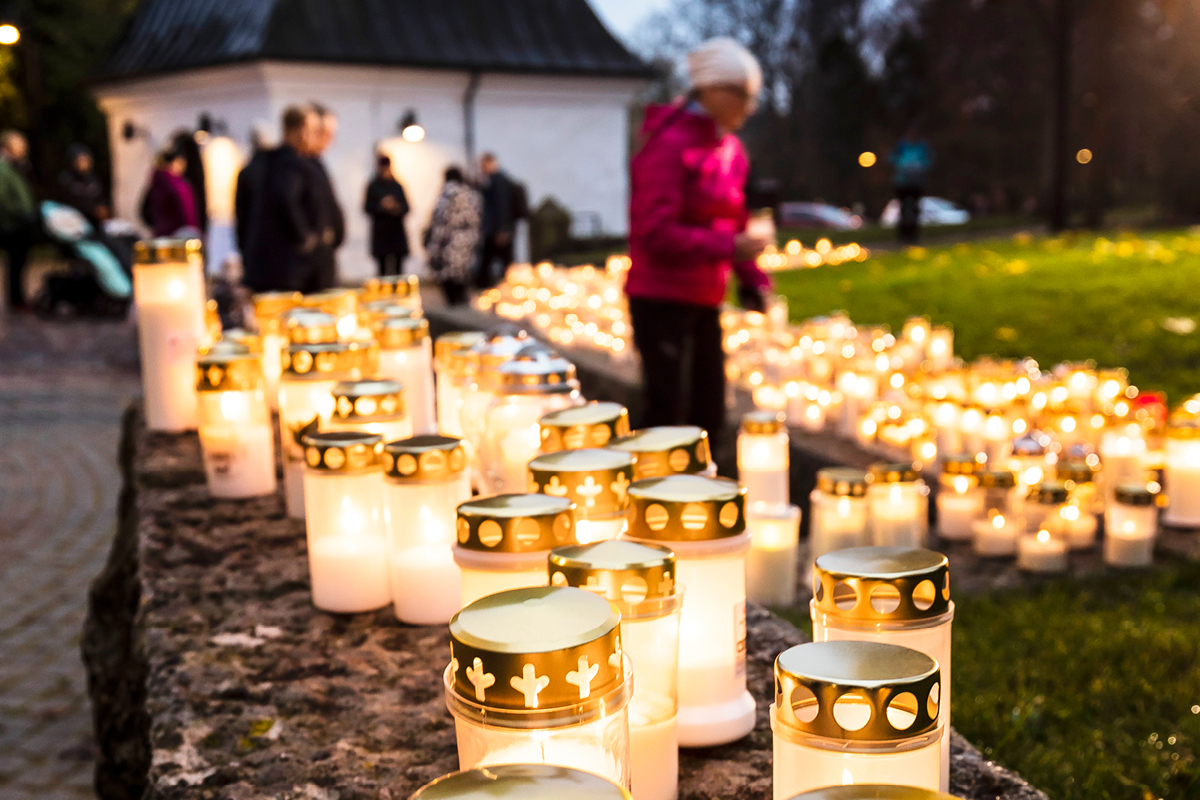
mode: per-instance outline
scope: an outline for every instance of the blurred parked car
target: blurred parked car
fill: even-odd
[[[808,202],[783,202],[778,207],[778,223],[780,227],[797,228],[818,228],[840,230],[851,230],[860,228],[864,222],[861,217],[846,210],[829,204]]]
[[[920,226],[959,225],[967,223],[970,219],[970,213],[965,209],[944,198],[930,197],[922,197],[920,203]],[[880,218],[880,225],[884,227],[896,227],[899,221],[900,207],[898,200],[893,199],[886,206]]]

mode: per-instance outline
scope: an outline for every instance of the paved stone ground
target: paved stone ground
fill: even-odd
[[[78,652],[89,583],[105,563],[115,524],[120,477],[116,463],[120,418],[127,401],[138,392],[132,327],[126,323],[70,320],[46,322],[23,315],[0,319],[0,588],[0,786],[0,800],[91,798],[94,743],[85,672]]]

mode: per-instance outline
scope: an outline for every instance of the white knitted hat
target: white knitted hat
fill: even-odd
[[[701,44],[687,55],[687,64],[691,86],[695,89],[716,86],[744,86],[751,97],[757,97],[762,89],[762,73],[758,61],[743,45],[729,37],[716,37]]]

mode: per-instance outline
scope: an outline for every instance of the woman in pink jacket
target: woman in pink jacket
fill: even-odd
[[[715,441],[724,423],[725,368],[719,314],[731,270],[739,276],[739,298],[746,307],[762,311],[763,295],[770,282],[754,261],[768,243],[746,234],[745,187],[749,160],[735,133],[754,110],[762,75],[755,58],[732,38],[710,39],[687,56],[691,91],[673,105],[648,107],[641,134],[642,144],[631,165],[630,254],[632,263],[626,285],[636,345],[642,357],[645,425],[693,424],[706,429]]]

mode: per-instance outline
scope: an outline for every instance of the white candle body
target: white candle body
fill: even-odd
[[[263,391],[199,392],[200,414],[199,436],[208,487],[211,495],[218,498],[244,498],[273,494],[276,487],[274,439]]]
[[[747,507],[747,527],[752,537],[752,545],[747,557],[747,598],[764,605],[789,606],[795,602],[798,564],[800,509],[795,506],[770,506],[756,503],[753,508]]]
[[[757,502],[783,504],[789,503],[789,445],[787,432],[781,432],[776,434],[739,434],[737,444],[737,458],[739,482],[747,489],[745,501],[747,505]]]
[[[450,479],[410,482],[385,479],[385,517],[390,555],[392,600],[396,616],[402,622],[419,625],[446,624],[461,607],[461,572],[454,560],[452,548],[455,541],[456,507],[470,498],[470,488],[465,471]]]
[[[155,265],[135,265],[133,269],[134,299],[137,317],[142,381],[147,426],[150,430],[176,432],[195,429],[197,425],[197,406],[195,370],[196,351],[204,334],[204,290],[198,264],[180,263]]]
[[[1147,449],[1145,440],[1139,436],[1132,436],[1119,431],[1105,431],[1101,438],[1100,452],[1107,499],[1111,502],[1116,486],[1144,481],[1145,462]]]
[[[617,539],[626,529],[627,523],[623,514],[608,519],[591,519],[583,518],[583,511],[579,509],[575,532],[576,538],[579,544],[586,544]]]
[[[871,545],[871,539],[866,498],[826,494],[818,489],[810,494],[812,514],[810,524],[808,562],[812,563],[821,555],[843,549]]]
[[[400,349],[381,349],[379,353],[378,377],[398,381],[404,387],[406,407],[415,435],[437,433],[438,421],[435,405],[434,380],[432,370],[432,353],[430,341],[426,339],[411,347]]]
[[[913,482],[874,484],[868,486],[867,495],[873,544],[877,546],[924,547],[928,529],[926,497],[923,493],[924,485],[920,480]]]
[[[638,800],[675,800],[678,794],[678,773],[679,751],[676,715],[655,721],[643,722],[638,709],[631,704],[630,711],[630,741],[632,794]]]
[[[1003,516],[1003,525],[997,526],[994,518],[978,518],[972,524],[974,551],[980,556],[994,557],[1013,556],[1017,551],[1017,541],[1025,533],[1026,525],[1024,518],[1017,516]]]
[[[462,388],[463,378],[454,376],[444,371],[437,372],[436,391],[437,426],[442,435],[458,438],[462,436],[461,412],[462,406]]]
[[[971,541],[974,535],[973,524],[982,511],[983,503],[983,492],[975,486],[962,493],[942,484],[936,498],[938,534],[944,539],[951,541]]]
[[[1028,533],[1018,539],[1018,568],[1025,571],[1039,573],[1060,573],[1066,571],[1068,547],[1066,540],[1057,536],[1052,536],[1044,541],[1039,539],[1037,535]]]
[[[1138,506],[1113,502],[1108,505],[1105,515],[1105,537],[1103,547],[1104,562],[1112,566],[1131,567],[1149,566],[1153,560],[1153,551],[1157,532],[1158,510],[1156,505]]]
[[[1078,517],[1064,520],[1063,529],[1070,549],[1087,549],[1095,545],[1098,528],[1098,517],[1085,509],[1079,509]]]
[[[1164,524],[1181,527],[1200,527],[1200,440],[1180,440],[1167,436],[1165,451],[1165,489],[1168,499],[1168,504],[1163,517]]]
[[[280,333],[263,333],[262,338],[262,360],[267,400],[272,411],[278,411],[279,395],[279,388],[282,370],[282,349],[288,346],[288,338]]]
[[[297,439],[302,431],[316,431],[328,422],[334,408],[332,391],[337,379],[303,380],[284,377],[280,380],[279,408],[281,451],[285,475],[285,498],[289,517],[303,520],[305,513],[304,486],[303,476],[305,471],[303,446]]]
[[[324,429],[352,431],[375,434],[382,436],[385,443],[411,438],[414,434],[412,420],[406,415],[385,419],[351,421],[338,418],[332,418]]]
[[[486,494],[520,493],[526,491],[529,482],[528,462],[540,454],[541,440],[539,420],[548,413],[582,404],[582,399],[578,391],[547,394],[518,394],[498,396],[487,410],[485,424],[478,452],[478,462]]]
[[[383,522],[383,478],[380,470],[346,474],[326,473],[310,469],[305,474],[306,524],[314,606],[323,610],[339,613],[358,613],[376,610],[391,603],[388,570],[388,551]]]
[[[622,647],[632,662],[634,673],[634,693],[628,708],[631,744],[632,790],[637,800],[675,800],[678,782],[677,680],[680,620],[679,608],[677,603],[674,610],[656,618],[640,619],[622,615]]]
[[[469,550],[456,545],[452,547],[453,559],[461,570],[461,608],[483,597],[503,591],[519,588],[545,586],[549,584],[548,565],[549,551],[538,551],[527,553],[487,553]]]

